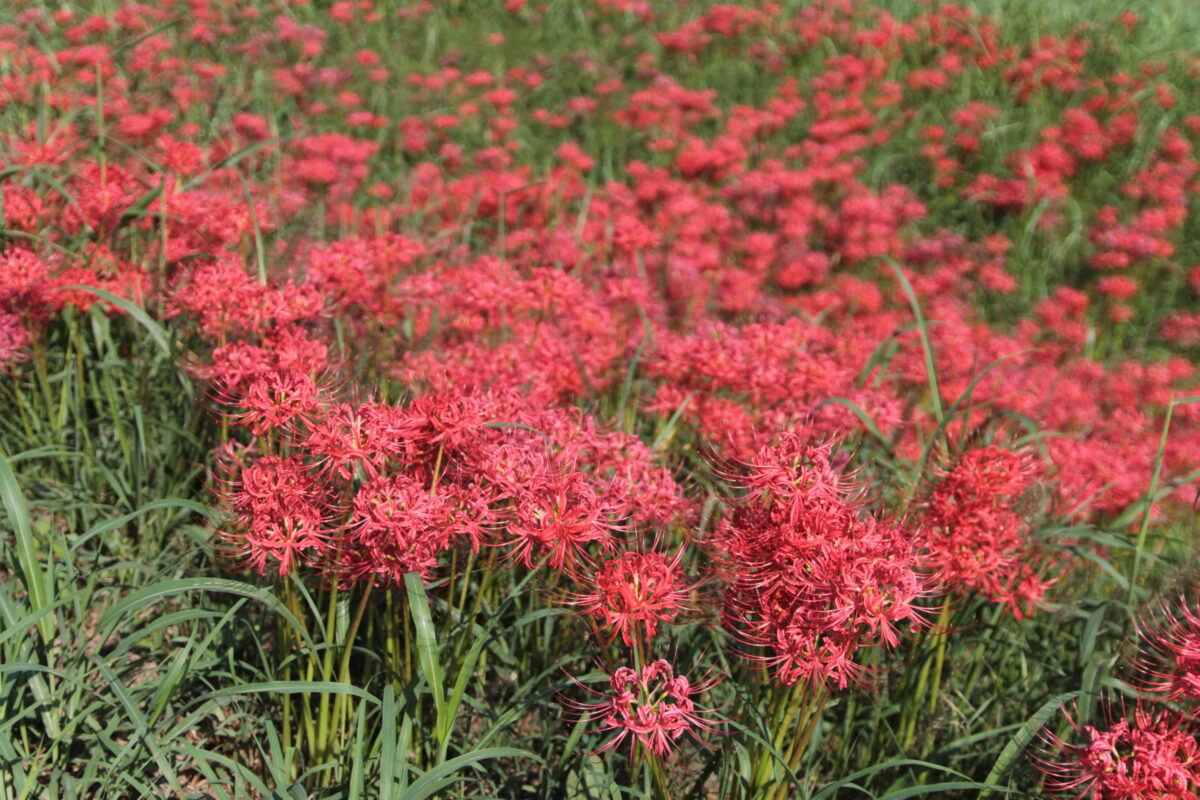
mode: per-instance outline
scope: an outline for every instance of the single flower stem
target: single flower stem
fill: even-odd
[[[333,677],[333,651],[336,638],[336,628],[339,590],[336,579],[330,590],[324,641],[325,649],[322,665],[321,677],[324,682],[331,682]],[[328,759],[331,751],[330,710],[330,698],[327,692],[320,694],[318,724],[318,743],[317,764],[325,763]],[[326,770],[322,782],[327,785],[326,781],[332,780],[332,770]]]
[[[659,800],[672,800],[672,796],[670,792],[665,772],[661,758],[657,753],[651,752],[648,755],[648,761],[655,785],[657,787]]]
[[[793,773],[798,769],[800,762],[819,723],[830,694],[827,687],[822,686],[816,695],[808,695],[804,706],[804,713],[797,727],[798,735],[793,746],[788,763],[789,770]],[[775,800],[787,800],[791,786],[785,776],[779,783],[775,793]]]
[[[444,439],[439,445],[438,450],[436,455],[430,492],[430,496],[436,496],[438,485],[440,481],[442,462],[444,454]]]
[[[350,664],[354,643],[369,600],[373,594],[371,585],[367,584],[362,589],[361,596],[351,623],[343,649],[341,661],[339,666],[338,681],[344,684],[350,685]],[[334,719],[340,723],[343,713],[349,712],[346,706],[350,701],[349,695],[338,694],[334,702]],[[334,744],[340,746],[340,739]]]
[[[937,622],[938,629],[936,633],[937,651],[928,711],[931,717],[936,711],[946,651],[950,618],[949,605],[944,605],[939,615]]]
[[[758,791],[766,788],[771,779],[774,768],[775,754],[780,752],[790,728],[799,710],[805,691],[802,683],[787,687],[774,684],[771,689],[771,702],[768,708],[767,719],[770,726],[769,732],[772,749],[761,752],[752,775],[751,784],[753,795],[757,795]]]
[[[911,696],[911,700],[904,708],[901,726],[902,736],[901,741],[906,752],[911,746],[915,735],[915,727],[920,708],[923,702],[926,686],[933,661],[933,654],[926,655],[930,642],[929,638],[924,638],[920,650],[924,656],[915,691]]]
[[[446,615],[442,626],[441,639],[444,643],[448,637],[453,620],[455,616],[453,606],[453,602],[456,585],[458,561],[458,548],[452,548],[451,555],[451,561],[449,569],[449,580],[446,593]]]
[[[301,727],[297,730],[296,744],[299,749],[302,745],[309,750],[310,754],[315,756],[316,732],[312,715],[311,702],[311,695],[306,692],[301,694]],[[288,577],[285,587],[285,594],[286,604],[295,619],[299,621],[303,632],[307,634],[307,627],[298,596],[292,581]],[[315,655],[310,652],[305,669],[305,679],[309,681],[313,680],[313,671],[315,667]],[[293,639],[294,646],[299,647],[300,638]]]
[[[291,664],[289,660],[293,648],[291,639],[285,623],[277,617],[276,622],[278,649],[280,656],[284,661],[283,670],[283,679],[286,683],[291,681]],[[291,702],[291,697],[290,693],[283,693],[282,698],[282,736],[284,753],[290,752],[293,746]],[[290,763],[295,764],[294,759]]]
[[[386,663],[390,671],[394,683],[397,683],[401,672],[401,660],[402,644],[396,621],[396,612],[394,606],[395,591],[390,587],[385,590],[385,603],[383,623],[385,627],[386,647]],[[404,688],[397,684],[396,689]]]

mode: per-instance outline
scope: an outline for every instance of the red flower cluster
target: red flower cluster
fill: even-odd
[[[579,580],[584,589],[565,600],[580,607],[581,611],[591,616],[598,630],[608,632],[610,639],[619,635],[626,646],[653,639],[660,624],[674,622],[677,618],[695,613],[695,590],[699,584],[686,581],[682,563],[683,551],[679,550],[673,557],[657,552],[625,552],[604,561]]]
[[[1194,712],[1200,712],[1200,612],[1184,597],[1180,597],[1177,603],[1164,603],[1156,613],[1139,621],[1140,651],[1133,665],[1133,683],[1143,692],[1173,702],[1186,703]]]
[[[1006,606],[1018,617],[1030,615],[1052,581],[1038,576],[1038,569],[1046,559],[1031,539],[1026,519],[1018,510],[1026,494],[1039,476],[1033,454],[1007,450],[995,445],[968,451],[957,458],[953,467],[944,472],[925,505],[921,536],[922,544],[947,587],[954,592],[977,591]]]
[[[922,612],[915,602],[933,592],[913,533],[901,525],[880,521],[870,512],[856,488],[832,465],[832,446],[808,444],[797,434],[788,434],[778,446],[761,448],[734,479],[747,493],[731,510],[717,537],[728,588],[725,597],[725,622],[746,646],[766,651],[756,657],[784,684],[804,682],[841,688],[869,681],[854,657],[859,649],[879,644],[896,647],[904,627],[923,624]]]
[[[1061,760],[1041,762],[1050,778],[1046,787],[1078,799],[1111,800],[1191,800],[1200,795],[1200,744],[1193,728],[1177,714],[1168,710],[1152,710],[1138,706],[1131,720],[1120,718],[1104,727],[1084,726],[1071,719],[1071,725],[1084,740],[1083,744],[1070,744],[1053,735],[1045,737]]]
[[[619,667],[610,678],[611,695],[601,695],[604,699],[596,702],[577,706],[587,720],[601,722],[600,732],[614,732],[615,736],[600,748],[598,753],[616,748],[627,740],[639,743],[651,752],[661,756],[670,753],[685,733],[700,742],[699,732],[718,732],[704,718],[711,710],[696,708],[693,697],[709,690],[717,681],[710,679],[693,685],[686,676],[676,675],[668,660],[658,660],[638,670],[627,667]]]
[[[426,394],[405,407],[373,402],[335,402],[308,374],[268,372],[248,379],[243,390],[226,389],[222,400],[236,409],[227,418],[258,436],[254,450],[289,452],[286,458],[269,455],[235,465],[223,493],[234,516],[222,535],[232,550],[258,571],[285,574],[302,565],[319,572],[398,585],[406,572],[434,575],[444,556],[457,546],[476,552],[483,543],[507,548],[511,558],[529,567],[545,565],[556,572],[576,573],[619,545],[618,533],[627,525],[660,525],[685,512],[686,506],[670,476],[655,467],[649,450],[630,438],[600,431],[591,420],[562,409],[535,409],[525,397],[512,392],[461,392],[451,395]]]
[[[1180,598],[1179,609],[1164,604],[1160,610],[1139,621],[1140,648],[1128,666],[1132,684],[1141,694],[1131,718],[1110,703],[1106,708],[1109,720],[1105,726],[1083,725],[1068,716],[1073,731],[1086,741],[1080,744],[1070,743],[1049,732],[1041,735],[1046,745],[1037,763],[1049,775],[1048,788],[1080,798],[1150,800],[1175,799],[1192,800],[1200,795],[1200,615],[1186,599]]]

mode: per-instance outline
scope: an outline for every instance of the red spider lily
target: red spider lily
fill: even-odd
[[[764,664],[786,685],[802,681],[839,687],[865,683],[866,673],[853,661],[856,650],[878,643],[891,647],[899,643],[900,625],[921,625],[926,621],[916,601],[933,592],[911,532],[900,526],[883,523],[869,513],[856,486],[831,465],[832,446],[804,444],[797,435],[787,435],[778,446],[762,448],[734,480],[754,492],[731,508],[718,533],[718,543],[729,587],[726,593],[725,620],[746,646],[766,648],[764,652],[750,657]]]
[[[314,561],[326,552],[331,534],[328,527],[331,517],[330,500],[301,459],[266,456],[243,468],[238,476],[225,491],[224,503],[234,514],[233,524],[220,533],[233,553],[241,557],[243,565],[263,574],[277,569],[280,575],[286,575],[301,564]]]
[[[28,332],[21,324],[20,317],[12,313],[0,312],[0,374],[6,375],[12,372],[15,366],[27,357],[25,351],[30,341]]]
[[[249,430],[256,435],[261,436],[272,430],[282,429],[294,422],[309,424],[323,409],[324,404],[320,387],[307,373],[292,370],[284,372],[266,372],[251,379],[242,393],[218,392],[218,401],[225,405],[242,407],[243,411],[228,415],[234,423]]]
[[[512,547],[508,557],[529,568],[544,557],[547,565],[553,571],[573,571],[581,565],[591,563],[588,548],[594,545],[603,551],[611,548],[613,527],[608,518],[609,511],[582,473],[575,472],[563,477],[550,477],[517,499],[513,518],[507,529],[513,538],[503,543]]]
[[[600,753],[615,749],[628,739],[633,744],[640,744],[655,755],[668,756],[685,734],[702,744],[700,732],[721,733],[720,725],[708,723],[704,715],[714,713],[715,709],[697,709],[693,698],[711,689],[721,680],[716,674],[693,685],[686,676],[677,675],[668,660],[658,660],[638,670],[628,667],[619,667],[610,677],[611,694],[587,689],[600,698],[597,702],[571,705],[582,713],[584,720],[602,723],[596,732],[616,734],[595,752]]]
[[[1033,455],[991,445],[965,452],[943,476],[926,503],[922,540],[931,560],[941,570],[941,577],[953,591],[980,591],[996,602],[1005,603],[1017,617],[1026,616],[1041,600],[1052,581],[1040,578],[1034,570],[1042,557],[1030,540],[1025,519],[1014,508],[1039,476]]]
[[[350,548],[342,558],[342,568],[356,578],[372,574],[395,586],[402,585],[404,573],[416,572],[427,578],[438,564],[439,555],[451,547],[453,530],[450,525],[451,507],[444,494],[432,494],[428,486],[403,474],[390,477],[378,477],[365,484],[357,493],[353,502],[353,514],[347,530]]]
[[[312,421],[308,430],[297,443],[313,456],[320,470],[327,475],[335,475],[344,480],[352,479],[360,468],[368,480],[377,477],[388,463],[402,457],[409,449],[409,442],[419,430],[419,423],[402,409],[378,403],[355,404],[341,403],[330,406],[324,415]]]
[[[1178,606],[1164,603],[1155,614],[1137,623],[1141,644],[1133,665],[1133,684],[1143,691],[1160,696],[1169,701],[1194,704],[1200,701],[1200,613],[1181,596]]]
[[[1070,743],[1051,733],[1041,734],[1047,746],[1035,759],[1040,769],[1048,776],[1047,789],[1081,800],[1196,800],[1200,791],[1200,743],[1192,723],[1169,709],[1154,710],[1138,705],[1131,720],[1122,717],[1104,726],[1083,725],[1067,716],[1081,743]]]
[[[681,564],[683,553],[682,549],[672,557],[656,552],[627,552],[602,562],[579,578],[586,590],[564,597],[566,602],[579,606],[582,612],[591,616],[600,629],[607,629],[611,639],[619,635],[626,645],[632,646],[644,632],[646,642],[655,635],[659,624],[673,622],[677,617],[695,612],[694,591],[698,583],[687,583]]]

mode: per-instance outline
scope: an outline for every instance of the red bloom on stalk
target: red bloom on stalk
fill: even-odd
[[[685,734],[702,743],[698,731],[720,733],[719,728],[707,722],[702,715],[713,713],[714,709],[697,709],[693,698],[709,690],[719,682],[719,677],[713,677],[693,685],[686,676],[676,674],[667,660],[658,660],[638,670],[627,667],[618,668],[610,678],[611,695],[590,690],[604,699],[593,703],[577,704],[585,719],[602,723],[599,732],[612,732],[616,735],[595,752],[603,752],[619,747],[626,739],[638,743],[659,756],[668,755]]]
[[[659,624],[672,622],[679,615],[693,610],[692,595],[695,584],[686,583],[681,566],[683,550],[670,557],[658,552],[645,553],[627,552],[601,563],[583,579],[590,585],[588,590],[569,598],[568,602],[574,603],[610,631],[612,637],[619,635],[626,645],[633,646],[640,631],[644,631],[647,638],[653,637]]]
[[[340,403],[330,407],[324,415],[312,423],[301,445],[317,457],[321,472],[350,480],[361,467],[368,480],[376,477],[388,462],[401,456],[406,451],[409,440],[416,428],[410,417],[402,409],[378,403],[365,403],[358,405]]]
[[[957,591],[979,591],[996,602],[1005,603],[1018,618],[1027,615],[1042,598],[1052,581],[1039,577],[1034,570],[1041,557],[1030,539],[1026,520],[1015,508],[1038,477],[1037,465],[1030,453],[1008,451],[994,444],[965,452],[952,468],[944,472],[925,505],[923,543],[948,586]]]
[[[539,557],[545,556],[551,570],[575,569],[580,563],[591,563],[587,548],[594,543],[603,550],[610,549],[612,527],[607,518],[608,510],[582,473],[575,472],[563,478],[550,478],[542,485],[518,499],[514,519],[509,525],[509,531],[515,538],[506,543],[514,546],[508,557],[532,568]]]
[[[840,687],[864,683],[864,669],[853,661],[858,648],[879,644],[897,646],[902,625],[924,625],[923,612],[915,603],[932,592],[911,531],[879,520],[868,512],[860,490],[832,465],[832,446],[806,444],[796,435],[786,435],[777,446],[762,448],[734,481],[752,492],[729,510],[717,535],[728,583],[725,601],[725,622],[747,646],[765,650],[750,657],[768,666],[785,685],[799,682]]]
[[[29,334],[21,324],[21,319],[17,315],[0,311],[0,375],[6,375],[11,374],[15,366],[26,358],[25,349],[29,344]]]
[[[416,572],[427,577],[438,564],[438,556],[451,545],[450,508],[443,495],[432,494],[427,486],[404,475],[378,477],[364,485],[358,492],[353,503],[354,517],[349,530],[354,547],[346,559],[348,569],[354,577],[373,575],[389,579],[393,585],[402,585],[405,572]]]
[[[242,393],[224,392],[219,399],[226,405],[242,407],[244,411],[230,415],[234,422],[260,436],[270,430],[280,428],[294,421],[309,422],[318,414],[322,406],[321,392],[317,384],[307,373],[290,370],[279,372],[267,372],[253,378]]]
[[[1168,701],[1186,701],[1194,703],[1200,700],[1200,614],[1186,602],[1186,598],[1180,598],[1178,610],[1164,603],[1158,613],[1147,621],[1139,621],[1138,628],[1142,644],[1134,663],[1134,676],[1131,682],[1143,691],[1161,695]]]
[[[1081,725],[1071,718],[1070,725],[1084,742],[1077,744],[1068,743],[1054,734],[1043,733],[1048,752],[1036,758],[1039,768],[1048,775],[1047,789],[1081,800],[1195,800],[1200,790],[1200,745],[1197,741],[1196,732],[1185,718],[1168,709],[1154,711],[1140,706],[1134,712],[1132,720],[1122,718],[1103,727]]]
[[[226,504],[234,513],[234,526],[222,534],[235,553],[243,557],[245,566],[251,567],[261,574],[266,574],[270,565],[276,564],[280,575],[288,575],[298,563],[323,554],[328,544],[327,516],[328,500],[314,477],[299,459],[267,456],[245,467],[226,493]]]

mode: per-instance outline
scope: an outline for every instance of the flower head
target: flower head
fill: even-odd
[[[309,563],[324,553],[328,545],[329,500],[314,477],[300,459],[268,456],[244,467],[238,477],[226,491],[225,504],[234,514],[233,524],[221,534],[232,550],[243,558],[245,565],[264,575],[270,568],[277,569],[280,575],[287,575],[300,563]]]
[[[1181,597],[1177,608],[1164,603],[1157,613],[1137,623],[1142,644],[1133,664],[1132,683],[1143,691],[1161,696],[1168,701],[1195,703],[1200,700],[1200,613]]]
[[[713,687],[718,681],[715,677],[693,685],[686,676],[676,674],[668,661],[660,659],[638,670],[628,667],[619,667],[610,677],[611,694],[597,693],[602,699],[596,702],[576,706],[585,714],[584,718],[602,723],[601,731],[616,734],[596,752],[604,752],[620,746],[626,739],[638,743],[659,756],[668,755],[685,733],[700,742],[698,731],[719,732],[718,728],[706,721],[702,715],[712,713],[713,709],[697,709],[692,698]]]
[[[965,452],[953,467],[945,471],[926,503],[921,542],[949,588],[958,592],[978,591],[1007,606],[1017,618],[1027,616],[1043,597],[1052,580],[1040,577],[1034,568],[1045,559],[1031,541],[1027,521],[1015,508],[1037,478],[1036,463],[1029,453],[1009,451],[994,444]]]
[[[509,531],[515,538],[509,542],[512,546],[509,557],[531,568],[539,557],[545,556],[551,570],[573,570],[578,564],[591,562],[587,547],[594,544],[602,550],[611,548],[611,526],[607,517],[608,509],[582,473],[575,472],[565,477],[552,476],[546,479],[542,485],[518,499],[514,520],[509,524]]]
[[[751,658],[765,665],[785,684],[805,683],[841,688],[866,682],[867,671],[854,661],[857,650],[877,644],[895,647],[904,628],[926,624],[918,600],[932,593],[912,532],[905,527],[880,520],[866,507],[863,493],[833,465],[831,445],[806,445],[796,437],[786,437],[777,447],[761,449],[736,482],[753,492],[732,507],[723,520],[716,536],[726,574],[725,623],[752,652]]]
[[[1168,709],[1153,710],[1140,706],[1134,712],[1132,720],[1123,717],[1103,726],[1082,725],[1071,718],[1070,723],[1082,742],[1077,744],[1069,743],[1053,734],[1043,734],[1048,753],[1037,758],[1040,769],[1048,775],[1047,788],[1077,799],[1116,800],[1195,800],[1200,789],[1200,748],[1195,731],[1185,718]]]
[[[626,645],[632,646],[643,630],[647,639],[653,637],[660,623],[673,621],[679,615],[693,610],[692,593],[695,586],[686,582],[681,564],[683,554],[681,550],[672,557],[656,552],[626,552],[604,561],[582,579],[587,585],[587,590],[568,598],[610,632],[613,637],[619,635]]]

